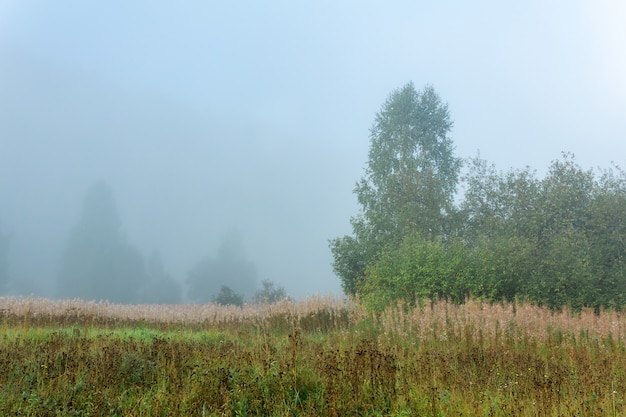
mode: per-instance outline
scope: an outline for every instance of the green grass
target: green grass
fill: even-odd
[[[300,315],[293,310],[275,309],[273,313],[212,323],[201,320],[172,324],[157,320],[90,318],[68,322],[63,313],[33,317],[7,313],[0,322],[0,415],[25,416],[209,416],[213,415],[314,416],[372,415],[391,416],[617,416],[626,413],[626,351],[624,343],[626,320],[619,313],[554,313],[528,305],[492,305],[471,301],[462,306],[440,303],[413,311],[401,306],[374,317],[356,306],[339,307],[323,304]]]

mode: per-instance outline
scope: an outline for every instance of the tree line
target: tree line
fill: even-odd
[[[56,296],[64,298],[81,298],[87,300],[105,300],[118,303],[139,303],[176,304],[185,301],[184,286],[168,273],[160,253],[156,250],[145,260],[140,251],[126,239],[122,232],[121,222],[112,188],[103,181],[98,181],[87,190],[79,219],[69,233],[66,244],[59,261],[56,284]],[[288,297],[284,288],[269,280],[257,281],[257,271],[254,263],[247,258],[241,237],[236,233],[230,233],[223,240],[215,257],[207,256],[191,269],[186,280],[187,301],[201,303],[212,302],[224,305],[241,305],[245,302],[273,302]],[[9,236],[0,232],[0,294],[6,290],[10,280],[8,256]]]
[[[569,152],[552,162],[543,178],[529,168],[502,172],[478,156],[464,161],[455,156],[453,143],[449,136],[452,125],[448,107],[430,85],[417,91],[412,82],[392,92],[377,115],[370,132],[370,148],[364,176],[357,182],[354,190],[361,208],[358,214],[351,218],[352,234],[330,240],[334,268],[346,293],[361,299],[372,308],[379,309],[400,299],[409,304],[444,298],[462,303],[467,297],[478,297],[489,301],[524,300],[556,309],[567,306],[577,309],[584,307],[621,309],[626,303],[626,174],[617,166],[601,170],[583,169]]]

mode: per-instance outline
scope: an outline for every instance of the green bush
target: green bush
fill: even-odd
[[[457,302],[462,302],[469,293],[468,283],[473,281],[472,277],[473,273],[466,248],[460,241],[445,243],[440,240],[427,240],[416,234],[408,237],[396,248],[388,248],[379,256],[378,261],[366,270],[365,284],[362,286],[360,294],[369,306],[376,310],[382,310],[386,306],[399,298],[413,307],[418,300],[428,299],[433,300],[445,298]]]

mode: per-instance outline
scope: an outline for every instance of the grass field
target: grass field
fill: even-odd
[[[315,416],[615,416],[626,414],[626,318],[618,312],[555,313],[531,305],[489,304],[471,300],[460,306],[442,302],[411,310],[401,305],[375,317],[353,303],[316,296],[296,303],[286,301],[272,305],[231,308],[208,305],[162,306],[127,306],[90,302],[0,298],[0,415],[23,416],[210,416],[214,415]]]

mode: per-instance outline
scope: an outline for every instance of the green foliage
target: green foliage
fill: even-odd
[[[372,244],[367,245],[367,238],[359,238],[357,232],[357,236],[345,236],[333,239],[329,242],[329,246],[333,255],[333,268],[335,273],[340,277],[345,294],[356,295],[359,288],[363,283],[363,279],[368,262],[371,263],[377,254],[377,245]],[[352,219],[353,230],[358,230],[365,234],[365,228],[362,219]]]
[[[79,222],[70,233],[65,250],[62,255],[57,278],[57,294],[62,297],[90,299],[105,299],[113,302],[130,303],[139,302],[140,290],[147,280],[142,257],[137,249],[124,240],[120,230],[121,224],[112,191],[105,182],[97,182],[88,190]]]
[[[591,306],[597,311],[607,307],[624,308],[626,302],[626,174],[616,167],[598,174],[592,170],[583,170],[569,152],[553,162],[542,180],[529,168],[502,172],[478,157],[469,160],[463,180],[465,194],[457,207],[452,204],[461,163],[453,154],[453,146],[447,135],[451,125],[447,108],[429,86],[419,93],[409,84],[390,95],[379,114],[371,131],[371,146],[365,174],[354,189],[362,208],[360,214],[351,219],[353,234],[332,240],[330,246],[334,259],[333,266],[347,294],[361,296],[369,307],[379,310],[399,299],[411,304],[426,298],[433,300],[442,298],[461,302],[469,295],[492,301],[524,299],[556,310],[568,305],[576,310]]]
[[[456,302],[462,302],[468,294],[468,283],[472,281],[472,271],[469,264],[465,246],[460,242],[455,242],[447,244],[439,240],[426,239],[417,233],[408,237],[396,248],[389,248],[380,255],[377,262],[367,269],[365,283],[361,289],[360,294],[369,306],[380,311],[396,300],[400,299],[410,306],[415,306],[416,302],[427,299],[434,300],[442,298],[449,298]]]
[[[522,170],[512,170],[506,173],[498,172],[493,165],[488,165],[486,161],[478,157],[468,160],[468,172],[463,178],[465,189],[464,198],[460,205],[460,215],[456,225],[457,231],[471,245],[475,240],[483,238],[492,239],[498,236],[514,236],[532,239],[536,238],[538,234],[538,221],[537,216],[540,203],[540,182],[529,168]]]
[[[615,166],[614,168],[603,172],[597,183],[598,188],[593,199],[588,207],[590,215],[586,221],[588,245],[587,249],[588,257],[594,260],[592,267],[593,273],[592,279],[596,301],[595,306],[607,307],[612,304],[619,306],[626,306],[626,173]]]
[[[517,298],[522,298],[527,284],[528,277],[532,275],[535,265],[536,255],[532,241],[522,236],[512,237],[498,235],[490,238],[483,236],[477,238],[468,250],[473,279],[468,284],[468,292],[474,296],[485,300],[498,301],[504,300],[513,301]]]
[[[471,290],[472,294],[493,300],[523,298],[557,309],[567,305],[577,309],[587,306],[597,309],[610,306],[622,308],[626,299],[626,278],[624,264],[626,230],[621,221],[626,213],[626,176],[620,171],[606,171],[598,178],[594,171],[581,169],[571,154],[563,154],[563,158],[552,163],[545,178],[539,180],[529,169],[501,174],[478,158],[473,160],[466,178],[466,193],[460,209],[465,219],[459,233],[473,249],[476,280]]]
[[[417,92],[411,82],[391,94],[377,115],[370,134],[370,150],[365,175],[357,184],[354,191],[362,208],[361,214],[351,219],[354,236],[339,237],[329,242],[334,259],[333,268],[341,278],[344,291],[353,296],[361,285],[366,269],[373,264],[385,247],[402,242],[405,236],[417,233],[430,238],[444,234],[449,230],[446,215],[452,208],[452,202],[458,179],[461,161],[453,155],[453,143],[447,136],[452,126],[447,105],[443,103],[431,86]]]

